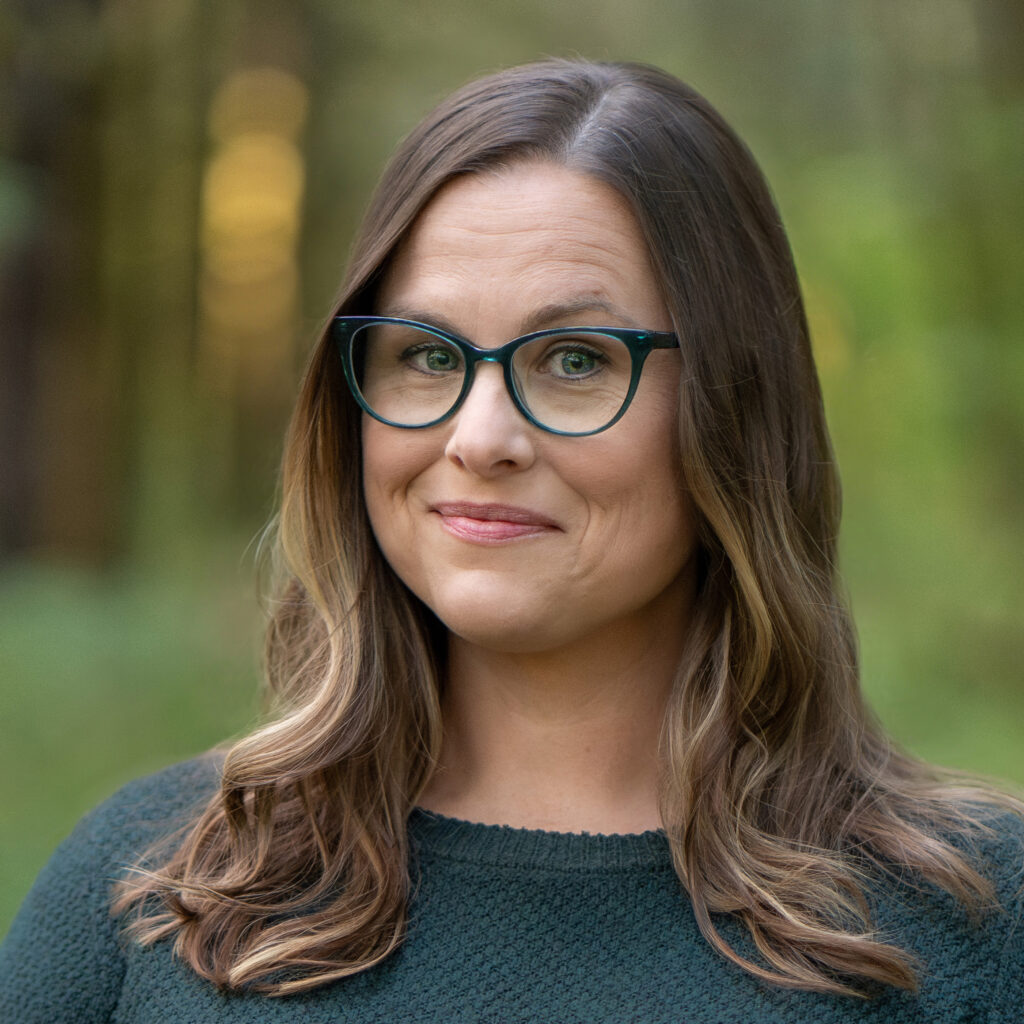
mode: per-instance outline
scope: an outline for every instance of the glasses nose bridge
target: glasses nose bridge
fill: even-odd
[[[510,378],[512,349],[507,345],[492,349],[483,349],[473,344],[465,345],[466,361],[466,384],[458,405],[461,406],[468,397],[476,382],[476,372],[478,364],[487,363],[496,365],[501,370],[503,386],[508,398],[520,414],[526,415],[514,390]]]
[[[509,361],[512,354],[511,349],[519,347],[515,342],[494,348],[483,348],[471,342],[462,342],[462,347],[468,363],[472,364],[471,368],[475,369],[476,364],[482,362],[489,362],[498,364],[504,367]]]

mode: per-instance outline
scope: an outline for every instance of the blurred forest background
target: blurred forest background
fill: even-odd
[[[860,629],[867,690],[887,725],[912,751],[944,763],[1024,783],[1022,500],[1024,496],[1024,59],[1024,9],[1018,0],[593,0],[589,1],[383,0],[358,4],[315,0],[9,0],[0,9],[0,932],[51,849],[83,812],[126,779],[194,754],[252,724],[258,713],[260,607],[254,554],[273,503],[281,434],[302,365],[339,282],[351,235],[381,165],[396,142],[441,96],[477,73],[549,54],[651,61],[703,90],[748,141],[772,181],[801,268],[846,495],[843,567]]]

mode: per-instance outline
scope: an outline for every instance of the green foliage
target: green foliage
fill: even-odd
[[[0,671],[4,739],[0,747],[0,848],[0,933],[6,926],[40,866],[81,815],[125,781],[197,754],[255,723],[259,677],[256,603],[252,587],[225,568],[223,555],[195,564],[190,571],[154,577],[128,573],[104,576],[81,570],[27,565],[7,569],[0,585],[0,619],[4,624]]]

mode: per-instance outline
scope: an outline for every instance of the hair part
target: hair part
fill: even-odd
[[[993,888],[959,847],[997,807],[1023,808],[989,788],[960,782],[895,750],[864,704],[859,685],[855,636],[835,572],[840,495],[796,272],[778,213],[752,155],[706,100],[671,76],[642,65],[545,60],[472,82],[437,107],[404,141],[385,171],[356,240],[336,313],[372,313],[375,287],[422,208],[451,179],[532,159],[554,162],[601,180],[626,200],[637,219],[681,343],[680,470],[700,519],[702,577],[682,663],[664,723],[662,815],[676,867],[707,941],[742,968],[773,983],[823,992],[861,994],[874,983],[914,988],[917,965],[912,952],[887,944],[873,932],[866,890],[878,873],[911,871],[977,911],[993,902]],[[226,754],[220,791],[158,869],[138,871],[119,884],[114,910],[136,912],[129,931],[145,945],[170,936],[181,959],[218,985],[287,995],[367,969],[388,956],[403,939],[409,895],[406,819],[435,764],[440,742],[444,631],[392,572],[374,542],[362,498],[359,419],[325,329],[305,377],[286,441],[278,540],[284,578],[267,632],[266,669],[276,715]],[[729,947],[712,918],[723,911],[743,920],[760,954],[757,962]]]

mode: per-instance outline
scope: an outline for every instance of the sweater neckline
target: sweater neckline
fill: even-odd
[[[411,813],[408,824],[412,846],[421,860],[435,858],[485,865],[573,872],[631,870],[642,868],[672,868],[671,854],[666,834],[659,830],[628,834],[565,833],[470,822],[415,807]]]

